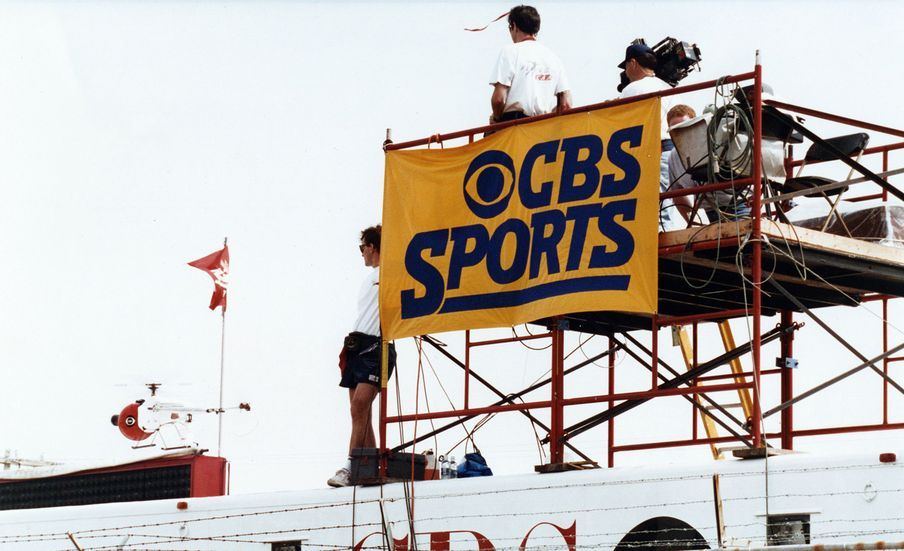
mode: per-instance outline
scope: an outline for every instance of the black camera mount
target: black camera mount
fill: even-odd
[[[699,70],[699,64],[702,58],[699,47],[695,44],[690,44],[667,36],[651,48],[656,58],[655,75],[673,87],[677,85],[679,81],[685,78],[695,68]],[[618,87],[620,93],[629,82],[626,74],[623,70],[620,75],[620,83]],[[637,38],[630,43],[647,45],[643,38]]]

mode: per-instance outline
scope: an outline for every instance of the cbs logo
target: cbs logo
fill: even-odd
[[[504,152],[496,150],[490,150],[482,153],[473,159],[465,173],[463,189],[465,201],[469,209],[476,215],[484,219],[494,218],[505,211],[513,194],[515,183],[515,169],[513,159]]]

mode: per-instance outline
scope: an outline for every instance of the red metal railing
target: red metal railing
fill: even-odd
[[[645,100],[656,97],[663,97],[686,93],[715,87],[721,84],[729,84],[743,82],[754,78],[754,73],[750,72],[692,85],[677,87],[667,91],[639,95],[628,98],[616,99],[571,109],[565,114],[569,114],[594,111]],[[560,115],[552,113],[527,118],[484,126],[443,134],[436,134],[429,137],[398,143],[389,143],[383,146],[385,150],[397,150],[428,145],[466,137],[472,139],[489,131],[497,131],[514,126],[549,119]]]

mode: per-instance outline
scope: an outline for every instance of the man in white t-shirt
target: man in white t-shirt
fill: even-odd
[[[625,59],[618,67],[624,69],[626,77],[629,82],[621,91],[619,98],[626,98],[651,93],[666,91],[672,89],[669,84],[655,76],[655,71],[657,62],[653,50],[645,44],[631,44],[626,50]],[[668,125],[666,116],[672,104],[672,96],[661,97],[661,108],[660,137],[662,149],[660,159],[660,191],[664,193],[669,187],[668,157],[674,146],[668,133]],[[663,231],[668,231],[682,228],[681,217],[670,198],[660,203],[660,226]]]
[[[496,123],[554,112],[561,112],[571,107],[571,95],[562,62],[553,52],[535,40],[540,28],[540,17],[536,9],[530,6],[520,5],[512,8],[508,16],[509,31],[513,42],[501,51],[490,78],[490,85],[494,87],[491,99],[492,114],[489,122]]]
[[[328,485],[335,487],[350,485],[351,455],[353,448],[376,448],[376,442],[372,419],[372,405],[380,390],[382,352],[379,312],[379,278],[381,225],[366,228],[361,233],[359,248],[366,266],[373,269],[363,282],[358,295],[358,312],[353,331],[345,339],[339,364],[342,375],[339,385],[348,389],[351,415],[351,433],[349,447],[349,457],[345,466],[339,469],[328,481]],[[396,354],[394,344],[390,343],[388,347],[389,367],[390,377],[396,364]]]

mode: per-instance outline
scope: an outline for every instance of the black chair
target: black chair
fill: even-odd
[[[826,146],[820,143],[813,143],[808,150],[803,161],[794,177],[787,179],[781,187],[781,192],[786,193],[809,190],[815,190],[803,196],[813,198],[822,197],[827,201],[831,208],[820,231],[825,231],[835,213],[842,194],[850,187],[846,185],[826,190],[820,187],[836,183],[838,181],[825,177],[812,175],[800,176],[804,168],[809,162],[821,162],[837,160],[838,156]],[[855,157],[854,161],[858,162],[869,141],[869,136],[865,133],[857,133],[828,139],[824,141],[837,149],[844,155],[848,157]],[[843,181],[850,180],[855,169],[852,168]],[[834,199],[829,198],[834,195]]]

